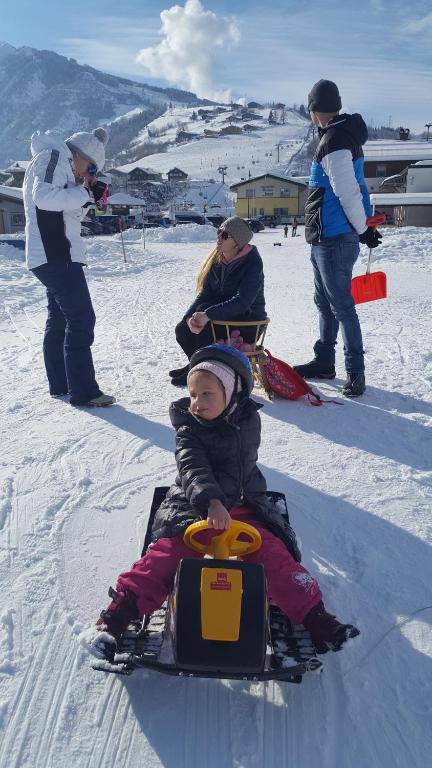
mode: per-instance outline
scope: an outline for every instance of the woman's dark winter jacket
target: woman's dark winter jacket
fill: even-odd
[[[342,114],[333,118],[326,127],[318,129],[320,140],[312,162],[309,183],[309,192],[305,205],[305,236],[308,243],[314,244],[326,238],[354,232],[361,234],[366,230],[366,218],[371,215],[370,199],[364,176],[364,159],[362,147],[368,137],[366,125],[359,114]]]
[[[212,498],[219,499],[228,510],[243,505],[249,507],[258,518],[293,551],[294,533],[268,498],[265,478],[257,466],[258,450],[261,432],[261,421],[257,410],[262,407],[249,398],[242,402],[227,420],[222,418],[211,421],[199,420],[189,412],[190,398],[184,398],[173,403],[170,408],[170,417],[176,432],[176,460],[179,474],[155,515],[152,531],[152,540],[175,536],[183,532],[189,524],[207,518],[209,502]]]
[[[255,246],[253,246],[250,252],[244,256],[228,264],[219,263],[212,267],[207,278],[204,288],[196,297],[194,301],[185,314],[184,319],[188,318],[202,305],[207,306],[206,313],[211,320],[236,320],[243,319],[260,320],[266,318],[264,291],[264,277],[262,260]]]

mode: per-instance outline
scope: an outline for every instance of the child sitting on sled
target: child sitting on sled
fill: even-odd
[[[231,519],[243,520],[258,529],[262,539],[262,546],[258,551],[245,556],[243,560],[264,564],[270,597],[295,624],[303,624],[309,632],[318,652],[340,649],[347,639],[360,633],[351,625],[341,623],[324,608],[319,584],[296,559],[300,559],[293,531],[268,498],[265,479],[257,465],[261,431],[260,405],[250,398],[253,380],[248,358],[241,352],[225,344],[213,344],[198,351],[192,356],[187,380],[189,396],[172,403],[170,410],[171,421],[176,431],[176,457],[178,476],[156,513],[152,531],[152,542],[145,555],[119,576],[113,601],[101,614],[89,646],[90,652],[97,657],[112,659],[119,640],[130,622],[158,609],[171,591],[177,566],[182,558],[202,557],[183,543],[183,534],[187,527],[198,520],[207,519],[209,527],[218,531],[229,528]]]

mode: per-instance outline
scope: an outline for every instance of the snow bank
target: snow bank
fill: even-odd
[[[0,240],[0,258],[3,264],[5,260],[15,262],[25,262],[25,254],[23,249],[16,247],[5,242]],[[22,238],[15,238],[17,239],[23,239]]]
[[[216,229],[211,225],[203,225],[191,223],[167,228],[163,227],[149,228],[145,229],[145,239],[150,242],[167,243],[208,242],[213,242],[216,238]],[[123,240],[130,242],[141,242],[142,238],[142,230],[128,229],[123,234]],[[112,237],[116,240],[122,239],[119,233]]]
[[[423,269],[432,270],[432,261],[431,257],[432,245],[432,228],[406,227],[401,228],[391,227],[385,227],[380,230],[383,236],[382,244],[372,252],[372,262],[401,262],[421,265]]]

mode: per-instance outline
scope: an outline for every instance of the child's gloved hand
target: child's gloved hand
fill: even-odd
[[[219,499],[211,499],[209,506],[207,520],[208,526],[217,530],[225,530],[230,527],[231,519],[228,511]]]

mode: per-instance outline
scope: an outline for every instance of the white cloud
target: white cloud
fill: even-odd
[[[239,41],[240,35],[235,19],[216,15],[214,12],[205,10],[199,0],[186,0],[185,6],[175,5],[160,14],[162,24],[160,34],[163,38],[159,44],[141,50],[135,60],[143,65],[152,75],[166,79],[169,83],[195,92],[198,96],[210,98],[216,101],[230,101],[230,91],[216,90],[214,82],[214,72],[217,49],[228,50]]]
[[[418,19],[413,19],[405,24],[404,24],[402,28],[402,32],[415,35],[420,34],[427,31],[432,29],[432,12]]]

